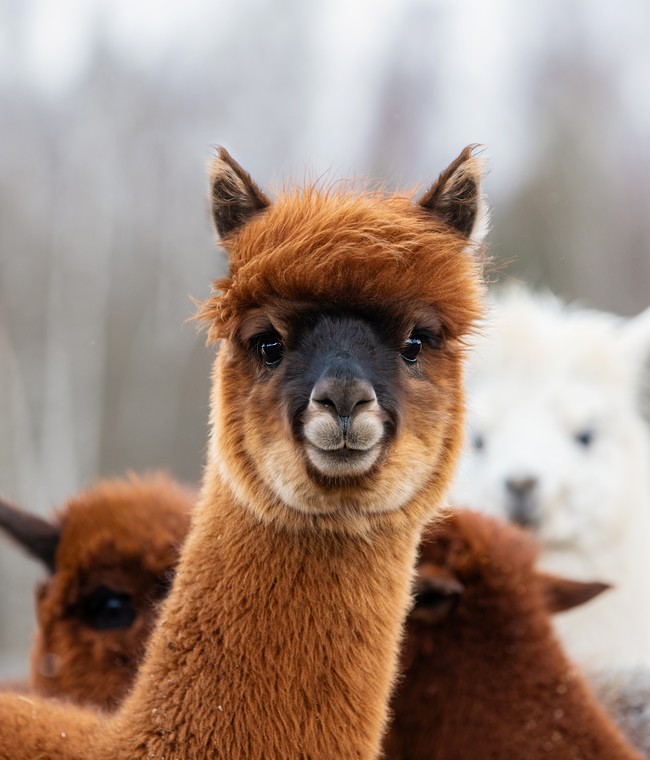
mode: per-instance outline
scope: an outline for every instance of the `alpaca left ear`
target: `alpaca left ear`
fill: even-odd
[[[262,211],[270,205],[269,199],[249,175],[230,155],[223,147],[219,147],[217,156],[211,163],[209,173],[211,192],[211,209],[216,229],[220,237],[225,237],[249,221],[253,216]]]
[[[4,532],[17,542],[23,549],[46,566],[50,573],[54,573],[56,569],[55,561],[56,553],[60,538],[60,527],[42,518],[19,509],[3,499],[0,499],[0,530]]]
[[[587,582],[572,580],[545,573],[536,573],[541,583],[548,611],[554,614],[560,612],[568,610],[585,603],[612,587],[610,584],[596,581]]]
[[[481,184],[483,173],[483,161],[474,154],[478,146],[469,145],[460,154],[440,175],[437,180],[418,201],[419,205],[439,218],[455,230],[475,242],[481,242],[489,229],[489,211],[485,200],[481,192]]]

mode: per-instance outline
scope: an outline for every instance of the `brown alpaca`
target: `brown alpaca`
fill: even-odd
[[[536,549],[524,532],[475,513],[461,510],[427,532],[421,550],[415,607],[408,618],[406,640],[402,658],[403,677],[392,700],[393,721],[385,741],[385,756],[390,760],[508,760],[512,758],[568,760],[638,760],[641,756],[629,746],[587,688],[585,681],[566,657],[552,630],[551,614],[581,604],[607,588],[604,584],[575,582],[535,572]]]
[[[41,702],[0,696],[0,743],[14,760],[33,756],[34,747],[55,757],[138,758],[369,760],[378,756],[422,525],[438,510],[458,456],[462,434],[462,341],[481,313],[482,286],[475,234],[480,222],[479,165],[467,148],[418,203],[399,197],[308,190],[286,194],[273,205],[223,149],[211,168],[213,215],[230,260],[230,271],[201,311],[212,339],[222,341],[214,372],[210,446],[203,489],[170,596],[165,603],[133,690],[112,720]]]
[[[67,502],[52,521],[30,515],[0,500],[0,528],[9,534],[29,553],[46,566],[50,575],[36,590],[38,628],[32,655],[30,690],[48,696],[64,697],[78,703],[114,709],[129,690],[157,615],[157,604],[169,589],[181,545],[189,526],[189,518],[195,495],[161,472],[141,477],[130,475],[128,479],[103,481]]]

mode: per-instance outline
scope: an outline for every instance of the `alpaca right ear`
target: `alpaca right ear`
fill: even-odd
[[[419,205],[439,218],[455,230],[475,242],[481,242],[489,230],[489,211],[484,197],[481,191],[481,184],[483,173],[483,161],[474,154],[478,146],[469,145],[460,154],[439,176],[437,180],[418,201]]]
[[[633,365],[637,369],[641,385],[641,392],[646,395],[645,408],[650,402],[650,351],[650,306],[641,313],[624,321],[619,329],[620,339],[626,353]]]
[[[541,583],[547,609],[553,614],[571,609],[589,601],[603,592],[611,588],[611,584],[595,581],[587,582],[572,580],[541,572],[536,574]]]
[[[51,573],[55,573],[55,557],[60,538],[60,528],[44,519],[23,511],[5,501],[0,498],[0,529],[3,530],[34,558],[42,562]]]
[[[211,190],[211,208],[216,230],[221,238],[225,237],[249,221],[251,217],[262,211],[270,205],[269,199],[248,174],[229,154],[223,147],[219,147],[217,157],[212,160],[209,173]]]

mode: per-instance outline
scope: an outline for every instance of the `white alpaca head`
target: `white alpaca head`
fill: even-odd
[[[634,319],[625,320],[606,313],[566,306],[552,295],[533,295],[521,288],[513,288],[496,295],[483,333],[470,352],[466,372],[468,396],[468,430],[464,457],[451,495],[454,503],[468,506],[527,525],[545,545],[588,544],[612,533],[630,505],[625,503],[646,493],[650,477],[649,432],[640,412],[640,391],[645,362],[650,356],[650,309]]]

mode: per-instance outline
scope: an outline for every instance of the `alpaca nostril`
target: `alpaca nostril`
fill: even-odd
[[[376,401],[376,395],[372,386],[368,381],[358,378],[351,378],[343,379],[330,377],[319,381],[314,387],[311,394],[312,401],[334,411],[341,420],[345,430],[348,426],[350,417],[364,405]]]
[[[505,482],[506,488],[511,495],[518,498],[522,498],[530,496],[536,489],[538,485],[538,478],[532,477],[512,478],[508,478]]]
[[[330,408],[335,411],[337,411],[337,407],[333,400],[326,397],[324,398],[315,398],[312,392],[312,398],[311,400],[325,407]]]

